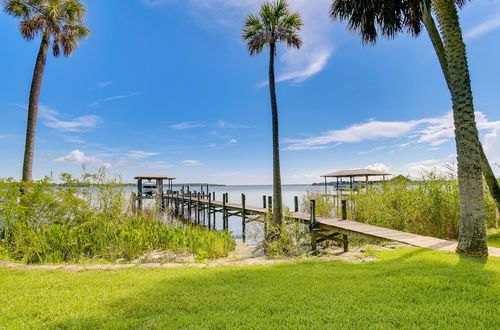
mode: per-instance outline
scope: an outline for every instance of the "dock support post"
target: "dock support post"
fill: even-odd
[[[143,192],[142,187],[143,189],[142,179],[139,179],[138,182],[138,193],[137,197],[138,197],[137,201],[138,205],[138,212],[140,213],[142,212],[143,202]]]
[[[264,194],[263,199],[263,208],[266,209],[267,208],[266,203],[267,198]]]
[[[348,236],[345,234],[342,235],[343,239],[343,248],[344,252],[348,252],[348,247],[349,245]]]
[[[197,222],[199,225],[201,221],[200,217],[201,205],[200,200],[201,196],[201,192],[198,192],[197,195]]]
[[[347,218],[347,200],[343,200],[341,201],[342,215],[342,220],[346,220]]]
[[[242,238],[244,244],[246,240],[246,198],[245,194],[242,194],[241,196],[242,210],[241,217],[242,215]]]
[[[315,230],[317,225],[316,220],[316,216],[315,211],[316,213],[316,201],[314,200],[310,200],[310,223],[309,223],[311,238],[311,244],[312,250],[315,254],[317,251],[317,247],[316,230]]]
[[[294,196],[294,212],[298,212],[299,211],[298,200],[298,196]]]
[[[208,194],[208,211],[207,209],[208,217],[208,228],[211,229],[211,208],[212,210],[211,203],[211,194]],[[215,213],[214,216],[215,218]]]
[[[188,215],[191,219],[192,213],[192,195],[191,191],[188,191],[189,202],[188,203]]]
[[[226,195],[224,194],[222,195],[223,199],[222,201],[223,205],[222,214],[223,226],[223,230],[226,230]]]
[[[273,207],[272,205],[273,201],[272,198],[273,198],[272,196],[268,196],[268,208],[271,213],[273,211]]]

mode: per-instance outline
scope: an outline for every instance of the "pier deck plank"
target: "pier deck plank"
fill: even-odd
[[[316,217],[317,222],[321,228],[331,230],[337,230],[346,233],[364,237],[394,241],[403,243],[414,246],[419,247],[437,250],[450,251],[455,251],[457,246],[457,242],[409,233],[358,222],[336,218]],[[306,223],[310,222],[310,214],[299,212],[291,212],[290,218]],[[245,209],[248,214],[265,214],[269,211],[265,208],[261,208],[253,206],[246,206]],[[242,210],[242,205],[233,203],[225,203],[226,208],[233,210]],[[492,256],[500,257],[500,248],[489,247],[489,255]],[[170,195],[169,198],[177,199],[181,200],[188,201],[190,197],[182,196],[174,196]],[[223,207],[224,203],[221,201],[210,201],[213,206]],[[205,204],[209,204],[209,199],[200,199],[200,203]],[[197,199],[192,198],[192,202],[197,202]]]

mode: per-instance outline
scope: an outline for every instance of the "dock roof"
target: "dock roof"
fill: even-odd
[[[378,171],[366,169],[353,169],[351,170],[343,170],[323,175],[320,176],[323,177],[348,177],[367,176],[386,176],[391,175],[390,173],[386,173]]]
[[[150,180],[157,179],[170,180],[174,180],[175,178],[163,175],[152,173],[147,173],[149,174],[145,174],[137,176],[133,179],[145,179]]]

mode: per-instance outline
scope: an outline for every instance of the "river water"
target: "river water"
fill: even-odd
[[[263,196],[272,196],[273,192],[273,185],[230,185],[226,186],[209,186],[209,192],[215,192],[216,200],[221,201],[223,192],[228,194],[229,203],[241,204],[241,194],[245,194],[246,198],[246,206],[252,206],[263,207]],[[304,195],[309,191],[315,191],[324,192],[324,186],[300,185],[283,185],[282,190],[283,205],[293,211],[294,207],[294,198],[296,195],[299,199],[299,206],[301,203]],[[247,241],[250,243],[256,243],[262,231],[255,222],[247,223],[246,231]],[[234,237],[238,241],[242,239],[242,226],[240,217],[230,217],[229,222],[229,231],[233,233]],[[216,227],[218,230],[222,229],[222,214],[216,213]],[[191,185],[189,189],[193,192],[200,192],[201,186],[195,186]],[[134,187],[128,186],[124,190],[129,194],[138,190]],[[181,190],[181,186],[174,185],[173,190]],[[206,192],[207,187],[203,185],[203,190]],[[334,188],[329,187],[329,190]],[[168,218],[169,221],[173,219]]]

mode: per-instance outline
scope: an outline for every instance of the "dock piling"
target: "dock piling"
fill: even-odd
[[[242,213],[241,211],[242,223],[242,238],[244,244],[246,240],[246,198],[245,194],[242,194],[241,197]]]
[[[298,196],[294,196],[294,212],[298,212],[299,210]]]
[[[347,220],[347,202],[346,200],[342,200],[341,202],[342,214],[342,220]]]

